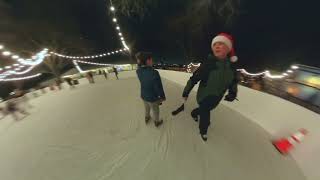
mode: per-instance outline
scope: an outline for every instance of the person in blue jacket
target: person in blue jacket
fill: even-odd
[[[151,119],[150,113],[151,109],[153,111],[154,119],[155,126],[158,127],[163,124],[163,120],[160,120],[159,116],[160,112],[159,107],[166,99],[166,97],[163,88],[162,82],[160,77],[159,72],[152,67],[153,62],[151,53],[144,52],[140,52],[136,54],[137,61],[139,66],[136,72],[140,82],[141,86],[141,97],[144,103],[145,109],[145,122],[148,123]]]

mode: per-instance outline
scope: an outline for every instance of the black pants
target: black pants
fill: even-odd
[[[207,131],[210,124],[210,111],[216,108],[222,99],[223,96],[209,96],[199,103],[199,107],[195,109],[191,112],[191,116],[195,118],[195,117],[200,116],[200,120],[199,124],[200,134],[207,134]]]

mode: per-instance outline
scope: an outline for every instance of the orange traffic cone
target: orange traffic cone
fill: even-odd
[[[296,133],[287,138],[284,138],[274,141],[273,144],[276,148],[281,154],[288,154],[295,146],[303,141],[304,137],[308,132],[308,131],[304,129],[301,129]]]

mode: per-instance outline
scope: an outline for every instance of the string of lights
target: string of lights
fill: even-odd
[[[268,78],[275,79],[281,79],[286,77],[290,74],[294,72],[293,70],[295,70],[299,69],[299,66],[295,65],[292,65],[291,68],[281,75],[272,75],[268,70],[263,72],[257,73],[250,73],[248,72],[244,69],[238,69],[236,70],[244,74],[251,76],[264,76]],[[193,67],[198,67],[202,64],[200,63],[196,64],[190,63],[187,67],[187,72],[191,73],[192,72],[191,69]]]
[[[4,45],[0,45],[0,53],[4,56],[13,60],[17,62],[17,64],[14,64],[14,67],[12,66],[6,66],[5,69],[9,69],[16,68],[17,66],[21,66],[19,67],[21,68],[25,67],[22,65],[32,65],[37,64],[37,61],[39,58],[39,56],[42,56],[44,51],[48,51],[48,49],[44,49],[44,50],[38,53],[34,56],[31,57],[33,58],[27,59],[21,58],[20,56],[16,54],[11,52],[11,51],[5,49]],[[2,69],[4,68],[0,68],[0,71],[4,70]],[[35,60],[37,60],[36,61],[32,61]]]
[[[86,72],[82,70],[79,65],[77,61],[75,60],[73,60],[73,63],[78,71],[81,73],[82,73]]]
[[[116,16],[116,10],[114,6],[112,4],[112,0],[110,10],[112,14],[112,20],[117,33],[118,33],[119,39],[121,41],[123,48],[124,49],[114,50],[116,51],[105,52],[101,54],[92,55],[84,56],[73,56],[62,54],[55,52],[50,52],[50,54],[60,57],[68,59],[91,59],[100,58],[117,54],[128,51],[130,51],[130,49],[127,44],[122,32]]]
[[[115,28],[118,33],[119,37],[120,40],[123,46],[126,50],[130,51],[130,49],[127,44],[125,38],[123,37],[123,33],[121,31],[120,24],[119,26],[118,20],[116,16],[116,10],[112,3],[112,1],[110,0],[111,5],[110,9],[112,13],[113,16],[112,20],[115,25]]]
[[[239,69],[236,71],[241,71],[239,72],[243,73],[247,75],[254,76],[260,76],[265,74],[267,72],[255,73],[255,74],[247,72],[245,69]]]
[[[126,51],[128,50],[126,49],[118,49],[120,50],[110,51],[112,52],[107,52],[100,54],[85,56],[70,56],[62,54],[61,54],[54,52],[50,52],[50,54],[55,55],[59,57],[65,58],[68,59],[89,59],[102,58],[104,57],[113,55],[125,52]]]
[[[35,67],[43,62],[47,54],[48,50],[49,49],[44,49],[44,50],[36,54],[33,58],[34,61],[30,60],[20,60],[20,62],[18,58],[18,63],[16,64],[11,65],[13,66],[5,66],[4,68],[6,71],[2,73],[0,73],[0,79],[4,80],[7,77],[13,75],[20,75],[25,74],[29,72],[35,68]],[[27,68],[28,69],[24,69],[26,66]],[[3,70],[2,67],[1,70]],[[24,70],[22,70],[23,68]],[[21,65],[22,64],[24,65]]]
[[[87,64],[101,66],[113,66],[113,64],[109,64],[99,63],[90,62],[78,60],[73,60],[79,63]]]

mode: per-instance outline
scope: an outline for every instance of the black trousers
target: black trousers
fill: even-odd
[[[195,118],[196,117],[200,116],[200,120],[199,124],[200,134],[207,134],[208,128],[210,124],[210,111],[216,108],[220,102],[222,100],[223,96],[209,96],[199,103],[199,107],[195,109],[191,112],[191,116]]]

